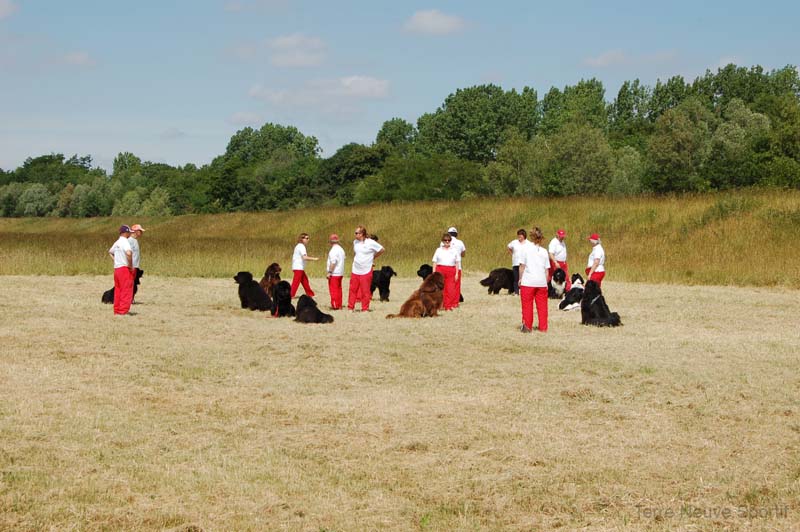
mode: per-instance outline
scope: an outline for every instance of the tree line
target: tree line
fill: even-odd
[[[177,167],[144,161],[128,151],[116,156],[111,174],[92,165],[92,158],[52,154],[29,158],[18,169],[0,172],[0,216],[51,216],[160,215],[282,209],[316,205],[346,205],[397,200],[456,199],[478,196],[556,196],[578,194],[628,195],[697,192],[754,186],[800,187],[800,76],[794,65],[766,72],[760,65],[747,68],[731,64],[687,82],[679,75],[651,86],[625,81],[611,103],[606,102],[604,85],[596,79],[582,80],[575,85],[551,89],[540,99],[532,88],[506,91],[493,83],[456,90],[434,111],[420,116],[415,125],[399,117],[384,122],[371,145],[350,143],[323,159],[317,138],[303,134],[295,127],[268,123],[257,129],[246,127],[233,135],[223,153],[201,168],[191,164]]]

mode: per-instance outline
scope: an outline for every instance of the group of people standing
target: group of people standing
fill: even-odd
[[[512,256],[512,269],[514,273],[514,293],[520,296],[522,311],[522,320],[521,331],[527,333],[533,331],[534,305],[539,318],[537,329],[541,332],[546,332],[548,327],[548,286],[556,269],[564,270],[567,292],[572,288],[567,259],[566,232],[559,228],[546,249],[541,246],[544,237],[540,227],[534,227],[528,241],[528,232],[524,229],[517,230],[517,238],[508,244],[507,249]],[[587,238],[592,248],[585,271],[587,278],[600,284],[605,276],[605,253],[598,233],[593,233]]]
[[[348,310],[354,310],[357,303],[361,304],[361,311],[366,312],[370,311],[372,277],[374,260],[385,252],[385,248],[374,238],[369,235],[365,226],[360,225],[355,228],[353,246],[353,261],[351,269],[347,306]],[[435,250],[432,260],[434,272],[441,272],[445,281],[443,295],[445,311],[458,308],[461,290],[461,260],[466,252],[466,247],[462,241],[457,238],[458,232],[455,227],[451,227],[442,236],[439,247]],[[328,239],[330,247],[326,263],[326,270],[332,310],[340,310],[343,304],[342,283],[344,277],[346,253],[340,244],[338,234],[331,234]],[[308,255],[306,245],[311,237],[307,233],[301,233],[298,237],[293,253],[292,263],[293,277],[291,287],[291,298],[295,296],[301,284],[307,296],[315,297],[304,268],[307,261],[316,261],[320,258]]]
[[[371,288],[374,260],[385,252],[385,248],[369,235],[365,226],[359,224],[354,231],[353,251],[354,255],[351,272],[347,308],[354,311],[356,303],[360,303],[362,312],[369,312],[372,292]],[[340,310],[343,304],[342,281],[344,276],[346,255],[341,245],[337,234],[331,234],[328,240],[330,247],[326,263],[326,270],[332,310]],[[306,294],[313,297],[314,293],[310,286],[305,269],[305,262],[309,260],[315,261],[320,259],[308,255],[306,245],[310,238],[307,233],[301,233],[294,249],[292,263],[293,277],[290,296],[294,298],[301,283]]]
[[[122,225],[119,229],[119,237],[108,251],[113,260],[114,266],[114,299],[113,303],[114,315],[132,315],[130,308],[134,300],[134,282],[139,271],[141,254],[139,240],[145,230],[139,223],[132,226]]]

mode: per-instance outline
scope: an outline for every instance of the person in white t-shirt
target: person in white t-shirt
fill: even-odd
[[[464,242],[456,237],[459,235],[455,226],[449,227],[447,232],[451,235],[452,239],[451,244],[452,249],[453,249],[459,253],[461,258],[465,257],[466,249]],[[463,275],[460,274],[456,280],[457,300],[461,301],[461,284]],[[460,306],[457,302],[456,307]]]
[[[130,315],[130,308],[133,296],[133,287],[134,271],[131,247],[128,238],[131,234],[131,229],[126,225],[122,225],[119,229],[119,238],[111,247],[108,251],[109,255],[113,258],[114,268],[114,300],[113,307],[115,315]]]
[[[356,302],[360,301],[362,312],[368,312],[371,300],[371,285],[373,273],[373,261],[385,252],[385,248],[373,239],[367,237],[368,233],[364,226],[360,225],[355,229],[354,252],[349,288],[348,310],[354,310]]]
[[[131,226],[132,235],[128,238],[132,251],[132,259],[134,271],[133,273],[134,277],[134,291],[137,284],[138,284],[137,279],[140,268],[141,253],[138,239],[142,236],[145,229],[139,224],[135,224]],[[135,303],[135,292],[132,301],[132,303]]]
[[[298,237],[296,246],[295,246],[292,259],[293,278],[291,286],[291,297],[294,298],[301,282],[306,294],[313,298],[315,294],[310,286],[308,278],[305,272],[305,262],[309,260],[315,261],[319,258],[310,256],[307,253],[306,245],[310,238],[308,233],[301,233]]]
[[[592,252],[590,253],[585,271],[587,275],[587,281],[592,280],[597,282],[598,286],[600,286],[605,276],[605,267],[604,267],[606,256],[599,236],[596,232],[589,236],[588,240],[592,246]]]
[[[458,306],[459,300],[459,293],[457,289],[457,282],[460,278],[461,274],[461,257],[460,252],[452,247],[452,237],[450,233],[443,233],[441,241],[441,246],[436,249],[432,259],[433,271],[442,273],[444,277],[443,302],[442,305],[445,310],[452,310]]]
[[[345,254],[344,250],[340,244],[338,235],[334,233],[329,236],[329,243],[331,246],[326,263],[326,272],[331,302],[331,310],[337,310],[341,309],[343,296],[342,291],[342,282],[344,273],[345,261]]]
[[[545,333],[548,328],[548,292],[547,288],[548,271],[550,267],[550,260],[548,252],[541,245],[543,238],[543,234],[540,228],[536,227],[531,232],[532,245],[526,246],[520,258],[520,298],[522,310],[522,323],[521,332],[528,333],[533,329],[534,309],[534,303],[538,317],[538,330]]]
[[[512,257],[512,268],[514,276],[513,281],[513,291],[515,295],[519,295],[519,263],[521,254],[525,246],[530,245],[530,243],[527,239],[527,232],[524,228],[517,231],[517,238],[509,243],[507,247],[508,252]]]
[[[566,278],[566,283],[565,290],[568,291],[571,289],[571,283],[567,261],[567,249],[564,240],[566,236],[566,232],[562,229],[558,229],[555,237],[549,242],[548,251],[550,256],[551,266],[548,276],[548,283],[552,278],[553,274],[557,268],[561,268],[565,272]]]

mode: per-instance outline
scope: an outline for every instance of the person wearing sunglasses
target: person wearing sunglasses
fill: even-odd
[[[306,294],[313,298],[315,294],[311,288],[308,277],[305,271],[305,262],[308,260],[315,261],[319,258],[310,256],[307,253],[306,245],[310,239],[308,233],[301,233],[298,237],[296,246],[295,246],[292,259],[293,278],[291,286],[291,297],[294,298],[299,286],[302,285]]]
[[[444,310],[450,311],[457,307],[459,302],[459,292],[457,284],[461,274],[461,255],[460,250],[455,249],[452,245],[452,241],[453,237],[448,233],[443,233],[441,240],[441,245],[436,250],[432,258],[433,268],[434,272],[440,272],[444,276],[443,305]]]
[[[354,255],[349,286],[348,303],[348,310],[354,311],[356,302],[361,302],[361,312],[368,312],[371,300],[371,286],[374,260],[385,252],[385,248],[376,241],[368,237],[367,229],[362,224],[355,228],[355,239],[353,243]]]

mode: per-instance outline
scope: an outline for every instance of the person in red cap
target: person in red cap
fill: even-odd
[[[585,270],[587,277],[587,281],[592,280],[597,282],[598,286],[600,286],[605,275],[605,269],[604,264],[606,259],[604,250],[598,233],[594,233],[587,237],[592,246],[592,251],[589,256],[587,266]]]
[[[137,282],[138,271],[140,270],[140,247],[138,239],[140,238],[145,230],[140,224],[135,224],[131,226],[132,235],[127,238],[131,246],[132,254],[132,261],[134,270],[133,272],[135,286]],[[135,293],[131,302],[135,304]]]
[[[119,229],[119,238],[111,247],[108,251],[114,262],[114,302],[113,307],[115,315],[129,315],[133,294],[133,289],[134,271],[131,247],[128,238],[132,232],[129,226],[123,224]]]
[[[566,280],[565,290],[568,291],[571,289],[571,282],[568,269],[567,258],[567,249],[564,240],[566,236],[564,229],[558,229],[555,237],[549,242],[548,250],[551,264],[548,273],[548,284],[551,280],[556,268],[560,268],[565,272]]]
[[[337,310],[341,309],[343,296],[342,289],[342,282],[344,274],[345,254],[344,250],[340,244],[338,235],[334,233],[329,236],[329,243],[331,247],[328,256],[326,264],[326,275],[328,282],[331,304],[331,310]]]

